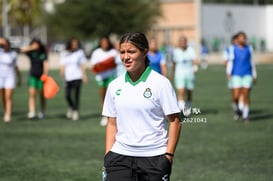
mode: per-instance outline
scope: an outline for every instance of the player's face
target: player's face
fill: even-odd
[[[78,48],[78,41],[76,40],[72,40],[71,43],[71,49],[74,50]]]
[[[0,38],[0,45],[3,49],[7,49],[7,42],[4,38]]]
[[[3,45],[5,40],[4,39],[0,37],[0,44]]]
[[[107,39],[105,38],[101,39],[101,40],[100,44],[102,49],[105,50],[107,50],[109,48],[109,44]]]
[[[138,71],[144,68],[145,66],[145,57],[147,53],[147,51],[143,52],[138,49],[137,47],[130,43],[126,42],[125,42],[120,45],[120,57],[125,67],[128,72],[133,72]]]
[[[187,47],[187,40],[183,38],[184,39],[181,39],[179,43],[181,48],[184,49]]]
[[[151,40],[150,43],[149,47],[150,51],[156,51],[157,49],[157,42],[155,40]]]
[[[247,40],[246,38],[247,37],[242,34],[240,34],[237,39],[237,42],[242,45],[245,45]]]

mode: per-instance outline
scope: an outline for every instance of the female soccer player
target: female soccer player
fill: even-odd
[[[11,120],[12,106],[12,99],[13,91],[16,85],[16,73],[18,77],[18,83],[20,86],[21,82],[21,75],[17,66],[17,53],[13,51],[11,51],[10,46],[10,44],[8,40],[4,38],[0,38],[0,92],[2,97],[4,114],[3,121],[8,124]]]
[[[226,75],[228,82],[228,88],[231,89],[231,93],[233,94],[233,89],[229,71],[230,71],[232,64],[232,58],[234,58],[233,53],[235,44],[236,46],[237,44],[237,34],[234,34],[231,39],[231,43],[224,51],[223,56],[224,64],[226,67]],[[232,108],[234,112],[234,120],[238,120],[239,118],[239,116],[242,112],[244,107],[243,96],[240,92],[239,101],[238,99],[238,104],[236,103],[232,103]]]
[[[91,61],[91,69],[96,71],[94,71],[96,75],[95,78],[100,89],[101,104],[103,104],[107,88],[109,84],[112,80],[116,78],[116,66],[110,67],[105,66],[105,64],[101,66],[100,65],[105,62],[109,61],[115,63],[115,57],[117,57],[118,53],[114,48],[108,37],[102,37],[99,42],[99,48],[98,48],[92,53],[90,63]],[[100,122],[101,126],[106,126],[107,122],[107,118],[103,116]],[[102,67],[102,69],[98,71],[99,70],[95,70],[96,68],[97,67]],[[108,67],[107,68],[104,69],[104,67]]]
[[[147,39],[143,33],[134,32],[125,34],[121,37],[120,44],[120,57],[127,70],[123,75],[111,82],[107,91],[104,103],[102,114],[108,118],[108,123],[106,129],[106,154],[104,160],[104,165],[106,169],[106,181],[150,181],[169,180],[173,158],[179,138],[181,126],[180,117],[180,110],[177,103],[175,92],[169,80],[151,69],[147,55],[149,48]],[[169,127],[167,127],[167,120],[169,120]]]
[[[243,107],[242,116],[246,124],[249,120],[249,114],[250,94],[250,90],[252,86],[252,84],[256,82],[257,75],[255,65],[253,60],[252,49],[247,43],[247,37],[245,33],[240,31],[237,35],[237,44],[233,46],[233,48],[229,55],[230,59],[229,67],[227,71],[228,75],[230,78],[232,90],[232,96],[233,104],[235,108],[235,116],[237,113],[237,117],[239,117],[239,108],[238,104],[240,96],[241,95],[243,96],[243,100],[244,104]]]
[[[152,38],[151,40],[150,38],[148,57],[150,61],[150,67],[157,72],[165,76],[167,76],[167,71],[166,62],[164,56],[158,49],[158,47],[156,39]]]
[[[37,39],[33,39],[30,43],[30,45],[26,47],[21,48],[20,50],[22,53],[26,53],[30,60],[30,66],[29,87],[29,110],[28,115],[27,115],[29,119],[34,119],[36,116],[36,94],[39,94],[41,107],[41,111],[37,114],[39,119],[43,119],[45,115],[46,101],[43,92],[43,83],[40,79],[43,73],[44,74],[48,75],[48,65],[46,49],[45,48],[41,41]]]
[[[180,108],[183,112],[185,116],[189,116],[188,111],[186,111],[186,110],[191,108],[192,96],[192,92],[194,88],[194,78],[195,80],[194,71],[194,66],[198,64],[196,54],[193,48],[189,46],[188,47],[187,38],[183,36],[182,36],[179,41],[179,47],[174,50],[173,58],[174,62],[174,80],[178,95],[178,103]],[[187,94],[187,101],[185,101],[184,94]]]
[[[86,58],[84,53],[82,49],[79,48],[79,43],[78,39],[74,38],[67,42],[66,51],[61,54],[61,64],[60,75],[64,78],[66,82],[65,87],[65,93],[67,102],[69,107],[67,112],[66,114],[67,118],[71,119],[75,121],[79,119],[79,108],[80,90],[82,82],[86,83],[87,81],[85,62],[86,64]],[[73,92],[73,96],[71,95]]]

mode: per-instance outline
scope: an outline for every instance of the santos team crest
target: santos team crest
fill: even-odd
[[[143,95],[145,98],[150,98],[152,95],[151,89],[150,88],[146,88],[145,93],[144,91]]]

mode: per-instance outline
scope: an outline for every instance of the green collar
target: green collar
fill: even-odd
[[[149,75],[152,70],[150,67],[151,66],[148,66],[137,81],[133,82],[130,77],[128,73],[129,72],[126,72],[125,77],[125,82],[129,82],[130,84],[134,86],[141,82],[141,81],[144,82],[146,81]]]

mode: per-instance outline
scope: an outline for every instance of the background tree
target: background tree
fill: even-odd
[[[219,3],[234,4],[257,4],[262,5],[269,4],[273,4],[273,0],[203,0],[204,3]]]
[[[72,36],[76,36],[82,38],[90,38],[108,34],[113,33],[119,34],[123,33],[127,31],[144,31],[151,27],[155,21],[156,17],[160,15],[159,0],[149,0],[151,1],[143,0],[134,1],[128,0],[114,0],[116,1],[108,0],[67,0],[63,3],[57,5],[54,13],[48,17],[48,29],[50,34],[49,36],[54,38],[63,39]]]
[[[43,18],[43,13],[42,4],[41,0],[7,0],[8,8],[8,17],[9,23],[11,26],[24,25],[31,25],[35,26],[36,25],[40,25],[44,23]],[[0,4],[1,10],[1,16],[2,14],[2,0]]]

